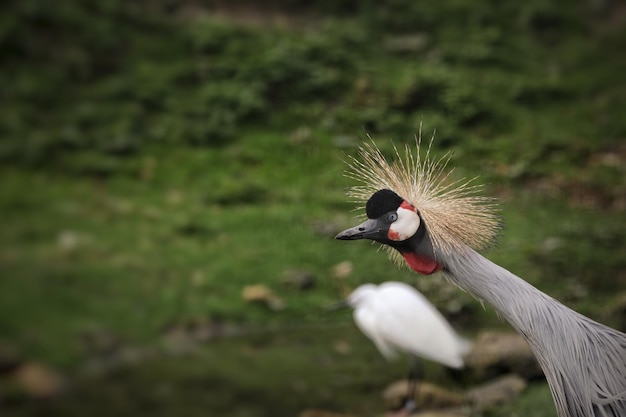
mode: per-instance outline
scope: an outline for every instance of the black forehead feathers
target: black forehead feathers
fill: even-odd
[[[383,189],[374,193],[369,199],[366,204],[366,214],[368,218],[373,219],[377,218],[388,212],[396,210],[402,203],[403,199],[394,192],[388,189]]]

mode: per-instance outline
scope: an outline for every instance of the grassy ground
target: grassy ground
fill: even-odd
[[[136,164],[137,176],[107,179],[69,178],[63,175],[6,170],[2,204],[5,222],[2,248],[3,278],[0,299],[3,335],[26,357],[45,361],[79,376],[77,395],[52,404],[27,404],[8,411],[21,415],[48,413],[71,416],[102,401],[102,413],[122,415],[145,411],[167,415],[185,411],[189,416],[206,409],[238,415],[292,414],[305,407],[324,407],[367,414],[381,408],[379,393],[386,383],[405,374],[402,360],[390,368],[351,324],[349,314],[329,315],[323,309],[360,282],[399,279],[416,284],[455,319],[460,330],[470,336],[479,328],[503,326],[489,309],[482,311],[474,300],[441,284],[439,276],[420,278],[391,264],[369,244],[346,244],[332,240],[334,232],[356,220],[342,191],[349,181],[342,177],[344,151],[319,138],[306,145],[290,145],[281,134],[251,134],[218,153],[211,150],[156,151]],[[621,214],[573,207],[559,200],[522,191],[502,198],[505,230],[489,257],[588,314],[599,316],[612,288],[623,288],[623,275],[611,275],[611,268],[622,268],[609,247],[619,236]],[[222,341],[205,343],[189,357],[171,358],[171,352],[142,360],[142,366],[123,368],[104,378],[83,375],[88,363],[103,353],[89,342],[91,335],[103,334],[121,347],[159,347],[170,329],[187,327],[211,320],[251,329],[256,336],[228,336]],[[243,286],[262,282],[285,301],[285,309],[277,311],[241,300]],[[284,283],[290,271],[305,271],[315,277],[315,288],[303,291]],[[335,279],[332,267],[348,259],[355,267],[349,278]],[[591,286],[598,270],[607,270],[606,280]],[[348,343],[349,353],[339,353],[332,347],[339,342]],[[454,300],[469,309],[455,315]],[[436,373],[430,375],[453,386],[457,384]],[[527,399],[531,405],[538,394],[534,388]]]
[[[324,7],[302,27],[270,28],[195,14],[149,8],[140,11],[113,1],[99,11],[63,3],[53,14],[32,0],[3,13],[4,74],[11,82],[3,93],[0,210],[0,341],[16,348],[25,360],[40,360],[66,373],[74,383],[68,396],[49,402],[30,402],[5,380],[0,383],[1,415],[191,415],[222,414],[248,416],[293,415],[306,408],[325,408],[373,416],[383,411],[380,389],[405,373],[403,361],[388,366],[354,326],[348,314],[329,315],[323,309],[363,281],[403,280],[419,286],[468,336],[485,327],[507,327],[488,309],[434,277],[419,277],[388,262],[383,254],[364,242],[349,244],[332,240],[334,233],[354,223],[357,214],[345,195],[344,161],[368,131],[387,153],[395,143],[411,142],[422,120],[426,137],[436,128],[435,154],[452,150],[457,175],[478,176],[488,195],[499,196],[505,229],[487,256],[578,310],[613,325],[620,321],[606,309],[626,286],[624,202],[624,57],[615,53],[626,41],[623,28],[601,12],[587,13],[536,0],[516,11],[482,2],[470,9],[451,1],[416,11],[421,29],[407,27],[400,13],[363,10],[359,18],[329,17]],[[489,416],[554,416],[547,386],[538,383],[513,403]],[[243,288],[263,283],[285,302],[281,310],[242,300]],[[175,335],[213,327],[226,330],[199,344]],[[101,374],[105,359],[130,350],[137,358]],[[469,382],[453,380],[438,367],[427,369],[433,379],[460,390]],[[314,278],[313,288],[300,290],[288,278],[305,274]],[[345,260],[353,263],[352,274],[337,279],[334,267]],[[30,33],[17,23],[21,18],[33,27]],[[68,38],[67,25],[83,36]],[[120,41],[110,37],[110,27],[117,28]]]

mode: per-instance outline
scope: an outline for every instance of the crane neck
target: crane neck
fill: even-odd
[[[468,247],[467,250],[459,254],[445,256],[443,272],[449,280],[475,297],[492,305],[497,312],[517,330],[528,338],[532,336],[534,324],[538,322],[542,322],[549,317],[553,317],[556,310],[568,310],[571,314],[575,312],[509,271],[494,263]]]
[[[487,302],[523,336],[529,344],[541,366],[548,382],[560,417],[589,417],[626,416],[626,334],[596,322],[572,310],[505,269],[493,263],[468,247],[462,252],[441,256],[444,266],[443,271],[449,280],[476,297]]]

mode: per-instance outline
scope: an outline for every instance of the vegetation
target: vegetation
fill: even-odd
[[[490,0],[422,2],[313,2],[306,6],[283,0],[262,11],[251,2],[236,2],[229,8],[220,2],[120,1],[82,2],[25,0],[4,5],[0,14],[1,75],[4,82],[0,97],[0,214],[0,342],[14,346],[24,358],[46,362],[76,379],[78,393],[50,403],[28,403],[0,379],[0,405],[8,415],[136,415],[147,411],[156,415],[292,415],[309,406],[370,414],[383,410],[378,393],[387,382],[403,374],[403,362],[389,366],[355,329],[348,314],[329,315],[323,309],[362,281],[404,280],[418,285],[469,335],[483,327],[505,326],[487,309],[435,277],[420,277],[393,266],[371,247],[332,241],[333,233],[354,222],[353,204],[345,197],[344,160],[369,133],[386,153],[396,144],[411,143],[420,129],[426,139],[436,130],[433,153],[453,152],[451,163],[459,176],[478,177],[488,194],[500,197],[505,227],[500,240],[487,256],[575,308],[610,324],[618,321],[606,311],[607,300],[626,288],[625,155],[626,56],[626,27],[619,19],[619,5],[587,3],[565,5],[549,0],[510,4]],[[115,368],[102,377],[88,376],[92,361],[133,346],[154,353],[178,330],[231,328],[182,358],[141,353],[138,365]],[[551,407],[531,408],[547,396],[547,388],[539,384],[498,415],[554,415]],[[243,288],[252,284],[265,284],[285,303],[282,309],[242,300]],[[292,278],[301,274],[313,276],[313,288],[302,290]],[[353,271],[342,278],[334,269],[342,261],[352,261]],[[433,377],[463,388],[433,366]]]

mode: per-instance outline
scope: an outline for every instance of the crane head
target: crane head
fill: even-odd
[[[357,226],[339,233],[336,238],[344,240],[371,239],[388,247],[394,260],[404,258],[410,267],[420,273],[431,273],[442,267],[443,258],[453,253],[463,253],[469,249],[479,250],[491,245],[500,228],[495,200],[480,195],[481,186],[473,183],[474,179],[454,179],[451,174],[454,168],[447,168],[451,154],[446,154],[438,160],[430,157],[431,142],[424,153],[420,152],[420,139],[416,137],[416,148],[412,149],[407,145],[403,156],[394,146],[395,160],[388,160],[373,142],[364,144],[359,149],[359,157],[351,157],[348,163],[350,170],[345,174],[360,183],[349,190],[348,195],[366,208],[367,220]]]
[[[404,258],[412,269],[423,274],[430,274],[442,268],[435,258],[434,253],[424,225],[417,209],[411,204],[394,192],[388,189],[383,189],[375,192],[368,200],[365,207],[367,220],[356,226],[345,230],[337,235],[335,239],[346,240],[369,239],[389,246],[397,250]]]

